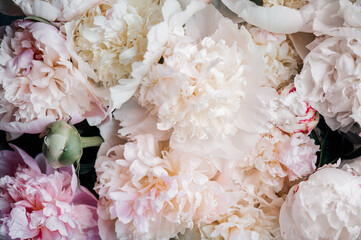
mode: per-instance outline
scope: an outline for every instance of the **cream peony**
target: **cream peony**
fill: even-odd
[[[263,3],[264,6],[275,6],[280,5],[285,6],[290,8],[299,9],[303,7],[304,6],[310,2],[307,0],[264,0]]]
[[[243,189],[258,196],[264,196],[269,199],[273,200],[278,198],[277,194],[283,190],[287,191],[288,185],[288,180],[292,181],[311,174],[316,168],[315,164],[317,160],[316,152],[320,148],[313,143],[315,142],[307,136],[300,134],[290,136],[276,129],[274,129],[263,136],[252,151],[245,158],[238,161],[236,170],[233,173],[233,178],[235,182],[241,185]]]
[[[293,83],[278,89],[279,97],[277,102],[277,106],[276,115],[274,122],[275,126],[287,133],[293,134],[294,133],[301,133],[308,134],[317,126],[319,119],[319,115],[317,111],[311,107],[309,103],[299,93],[296,89]]]
[[[353,126],[358,127],[361,122],[360,108],[361,104],[360,86],[361,82],[361,51],[360,53],[361,44],[360,39],[343,38],[335,37],[325,37],[314,41],[311,46],[311,51],[305,59],[303,68],[300,74],[295,79],[295,85],[299,94],[303,96],[311,105],[315,109],[325,118],[327,124],[334,130],[339,129],[346,132],[350,130]]]
[[[137,99],[134,97],[130,99],[130,100],[123,104],[121,108],[114,111],[113,113],[114,119],[118,120],[120,128],[115,130],[123,137],[126,138],[132,138],[138,135],[153,134],[154,138],[160,141],[164,141],[169,140],[172,132],[171,130],[164,131],[157,129],[157,122],[158,120],[156,116],[150,114],[150,110],[142,107],[138,104]]]
[[[133,79],[131,75],[133,70],[133,63],[143,60],[144,54],[147,48],[148,42],[147,35],[151,27],[163,20],[162,11],[162,6],[164,1],[156,0],[146,0],[142,1],[134,0],[105,0],[82,15],[80,19],[68,23],[63,27],[68,37],[68,46],[73,50],[72,54],[83,71],[86,72],[91,81],[99,88],[97,92],[113,108],[118,108],[132,96],[137,88],[139,82]]]
[[[232,207],[228,213],[222,216],[212,223],[207,223],[199,225],[199,230],[203,239],[228,240],[236,239],[249,240],[254,240],[271,239],[275,240],[280,239],[279,224],[278,225],[279,206],[268,204],[261,200],[245,194],[236,206]]]
[[[99,227],[102,238],[111,239],[115,238],[114,231],[118,239],[125,239],[124,235],[132,239],[169,239],[191,227],[199,221],[213,221],[220,215],[225,213],[239,198],[238,194],[225,191],[220,184],[213,180],[217,173],[216,168],[207,160],[179,150],[170,150],[166,143],[156,141],[152,135],[139,135],[134,140],[123,145],[116,145],[108,150],[105,155],[99,155],[95,166],[98,177],[98,182],[95,187],[99,195],[98,213],[100,218]]]
[[[0,46],[0,73],[2,77],[0,81],[0,129],[14,133],[40,133],[48,123],[58,120],[66,120],[71,117],[73,122],[78,122],[87,117],[90,124],[97,124],[106,117],[99,101],[94,95],[93,91],[84,74],[77,69],[72,63],[65,44],[65,39],[55,27],[48,24],[26,20],[18,20],[13,22],[11,26],[6,27]]]
[[[95,5],[102,0],[89,0],[85,1],[79,0],[64,0],[60,1],[54,0],[14,0],[12,1],[21,8],[25,15],[32,16],[37,16],[45,19],[49,21],[70,21],[84,13],[87,10]]]
[[[361,0],[318,0],[316,1],[311,1],[303,10],[302,14],[304,18],[307,22],[307,29],[317,35],[322,35],[324,34],[332,36],[358,38],[361,33]]]
[[[266,68],[265,69],[266,77],[268,81],[266,85],[277,89],[281,84],[292,82],[294,77],[298,72],[300,66],[302,62],[291,42],[286,35],[282,34],[278,34],[272,33],[262,29],[256,27],[248,26],[249,30],[254,40],[257,44],[261,46],[263,53],[263,57],[265,64]]]
[[[237,150],[244,154],[249,145],[253,145],[253,139],[257,138],[259,132],[268,131],[268,121],[271,117],[269,104],[275,96],[275,90],[269,87],[262,87],[266,80],[262,70],[264,66],[261,49],[255,44],[248,31],[243,27],[239,30],[237,25],[225,18],[211,5],[207,5],[204,9],[198,12],[186,22],[185,28],[181,27],[170,33],[162,54],[142,79],[139,91],[139,100],[140,104],[150,110],[158,119],[157,127],[161,130],[173,130],[171,141],[172,148],[186,143],[190,146],[189,150],[203,152],[199,147],[204,143],[217,145],[220,138],[225,142],[242,142],[246,142],[242,148],[228,151],[231,155]],[[212,148],[207,145],[208,153]],[[226,150],[216,146],[222,151]],[[163,30],[159,25],[159,31]]]
[[[342,240],[355,239],[359,236],[361,228],[361,221],[360,217],[361,211],[360,205],[361,197],[361,178],[339,169],[331,168],[325,168],[311,175],[307,181],[302,181],[291,189],[281,209],[279,222],[283,239],[298,239],[302,240],[315,239],[338,239]]]

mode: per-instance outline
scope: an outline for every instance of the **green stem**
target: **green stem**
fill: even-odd
[[[25,17],[24,20],[31,20],[45,23],[50,24],[51,24],[49,21],[40,17],[34,16],[27,16],[29,17]]]
[[[103,139],[101,137],[97,136],[93,137],[81,137],[82,142],[82,146],[83,148],[92,147],[96,147],[101,145],[103,141]]]

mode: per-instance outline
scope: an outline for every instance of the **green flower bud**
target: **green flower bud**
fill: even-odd
[[[42,149],[44,156],[47,158],[48,162],[52,167],[57,168],[70,165],[75,163],[79,164],[83,152],[83,148],[90,147],[100,146],[103,141],[101,137],[97,136],[93,137],[81,137],[78,132],[76,128],[69,123],[61,121],[59,122],[54,122],[48,125],[45,130],[41,133],[40,138],[45,136]]]
[[[40,137],[45,136],[43,146],[42,148],[44,156],[47,158],[48,162],[52,167],[57,168],[70,165],[79,162],[83,152],[82,141],[81,137],[74,126],[65,122],[53,122],[47,126],[45,130],[41,133]]]

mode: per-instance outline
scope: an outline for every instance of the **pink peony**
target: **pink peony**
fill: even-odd
[[[84,187],[78,187],[76,174],[73,167],[65,167],[57,171],[50,167],[43,156],[39,155],[35,160],[20,149],[14,146],[13,147],[15,151],[9,151],[5,150],[0,152],[0,235],[4,236],[8,236],[12,239],[94,239],[100,239],[98,233],[96,207],[97,201],[95,197]]]
[[[85,0],[87,1],[79,0],[64,0],[60,1],[56,0],[13,0],[13,2],[17,4],[22,10],[25,14],[29,16],[34,15],[45,19],[51,21],[68,21],[72,20],[81,15],[87,10],[95,5],[102,0]]]
[[[99,217],[99,230],[103,239],[114,239],[116,234],[118,239],[168,239],[174,237],[201,222],[211,222],[227,212],[230,206],[236,203],[239,198],[238,193],[226,191],[220,184],[216,182],[217,171],[214,165],[208,160],[183,151],[178,149],[170,150],[168,144],[164,142],[159,142],[151,135],[137,135],[134,140],[123,145],[117,145],[111,148],[104,154],[99,155],[95,166],[98,177],[98,182],[95,187],[99,195],[98,213]]]
[[[5,28],[0,47],[0,87],[0,130],[16,133],[39,133],[50,122],[72,118],[75,123],[87,118],[90,124],[98,124],[104,117],[104,111],[95,97],[85,75],[74,66],[65,45],[65,39],[56,27],[48,24],[26,20],[13,21],[11,26]]]
[[[317,158],[316,152],[319,150],[319,146],[315,145],[314,140],[305,135],[292,135],[290,139],[286,142],[281,143],[278,147],[279,147],[279,158],[280,163],[287,168],[288,177],[291,182],[295,180],[313,173],[315,171]]]
[[[308,175],[314,172],[317,158],[316,153],[320,147],[315,145],[313,140],[307,136],[302,134],[294,134],[289,136],[276,128],[266,134],[264,134],[252,151],[250,151],[246,158],[239,160],[237,169],[233,173],[233,179],[247,191],[255,194],[259,196],[265,196],[270,199],[274,200],[279,198],[280,192],[288,189],[288,180],[292,181]]]

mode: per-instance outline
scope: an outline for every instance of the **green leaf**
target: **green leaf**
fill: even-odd
[[[333,163],[343,156],[343,154],[349,151],[350,147],[352,147],[348,141],[346,141],[344,137],[337,131],[332,131],[330,128],[326,133],[321,145],[321,151],[320,160],[318,164],[318,168],[326,164]]]
[[[320,145],[320,142],[318,137],[315,131],[313,129],[309,135],[310,138],[314,140],[316,145]]]
[[[83,164],[80,164],[80,169],[79,173],[80,175],[87,174],[93,170],[94,168],[94,166],[95,162],[91,163]]]
[[[326,135],[323,140],[321,146],[321,151],[320,160],[318,164],[318,167],[320,167],[324,165],[327,160],[327,150],[328,138],[329,130],[326,134]]]

